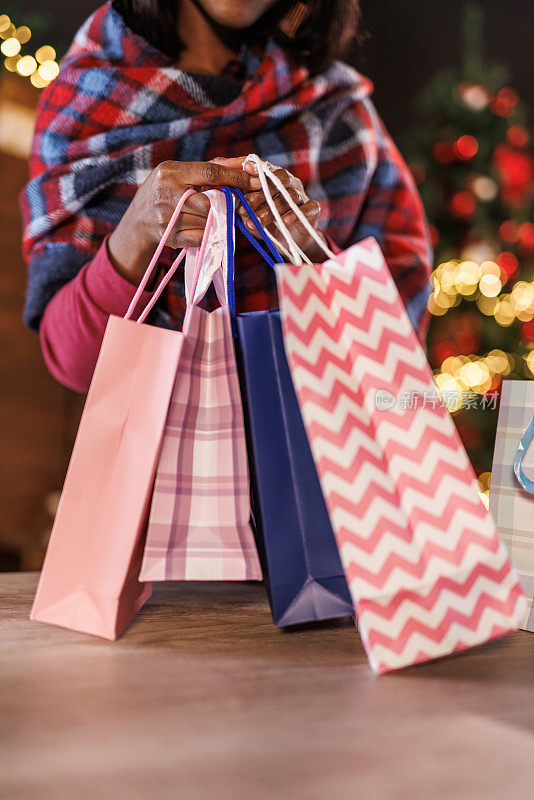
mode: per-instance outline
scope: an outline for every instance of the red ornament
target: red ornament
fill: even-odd
[[[510,278],[517,272],[518,268],[518,260],[514,254],[507,251],[503,251],[496,257],[496,262],[508,278]]]
[[[440,238],[439,233],[437,229],[434,225],[429,225],[429,230],[431,243],[432,247],[436,247],[438,243]]]
[[[534,223],[530,222],[525,222],[520,226],[519,231],[519,239],[523,247],[527,249],[534,249]]]
[[[509,243],[513,243],[517,241],[518,237],[518,227],[517,223],[512,220],[506,220],[500,225],[499,232],[501,239],[505,242]]]
[[[472,426],[458,420],[456,423],[460,436],[467,450],[480,446],[481,438],[479,431]]]
[[[433,149],[433,154],[436,160],[444,164],[451,164],[455,159],[454,145],[450,142],[444,141],[439,141],[434,144]]]
[[[462,353],[471,353],[476,352],[480,344],[479,339],[473,331],[465,327],[456,337],[456,341]]]
[[[424,167],[420,164],[416,162],[413,162],[408,165],[414,179],[416,185],[421,185],[425,181],[426,177],[426,171]]]
[[[517,93],[512,89],[508,87],[505,87],[500,90],[497,93],[490,101],[490,108],[496,115],[503,116],[508,116],[517,104],[519,100]]]
[[[476,208],[476,201],[474,196],[468,191],[460,191],[453,195],[450,206],[453,214],[458,217],[463,218],[471,216]]]
[[[470,135],[463,135],[454,143],[454,151],[457,156],[458,157],[463,160],[470,160],[478,151],[479,146],[476,138]]]
[[[443,341],[436,345],[435,349],[436,359],[437,363],[441,364],[449,357],[458,355],[459,353],[453,342],[447,342]]]
[[[530,194],[534,171],[534,158],[532,153],[515,150],[504,144],[500,144],[495,148],[493,158],[499,174],[502,186],[502,197],[504,201],[515,207],[520,207]]]
[[[506,138],[509,143],[513,146],[519,148],[525,147],[529,141],[529,135],[526,129],[519,125],[512,125],[508,130],[506,134]]]
[[[523,323],[521,327],[521,336],[525,341],[530,342],[534,341],[534,320]]]

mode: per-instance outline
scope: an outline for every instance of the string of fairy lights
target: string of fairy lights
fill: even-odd
[[[529,324],[534,318],[534,283],[521,280],[514,283],[509,291],[503,293],[502,289],[509,279],[510,270],[515,271],[517,260],[510,252],[504,260],[479,262],[455,259],[440,264],[433,272],[431,277],[433,290],[428,302],[429,311],[436,316],[441,316],[464,300],[472,301],[484,315],[493,317],[496,323],[502,327],[508,327],[516,321]],[[436,383],[440,391],[457,398],[457,403],[453,402],[451,411],[460,409],[465,395],[471,392],[483,395],[497,387],[501,379],[521,367],[516,363],[518,356],[499,350],[493,350],[485,355],[458,355],[445,358],[435,376]],[[530,349],[523,357],[523,373],[530,378],[534,377],[534,349]]]
[[[57,77],[59,69],[56,59],[56,53],[53,47],[46,45],[40,47],[32,54],[24,54],[20,51],[29,43],[32,35],[30,28],[25,25],[17,27],[11,20],[7,14],[0,14],[0,38],[2,42],[0,46],[0,51],[4,58],[4,67],[9,71],[29,79],[32,85],[39,89],[45,88],[49,83]]]

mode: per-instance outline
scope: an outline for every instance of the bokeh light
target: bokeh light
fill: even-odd
[[[7,57],[11,57],[16,55],[20,52],[21,45],[19,41],[13,37],[11,37],[3,41],[0,47],[1,53]]]
[[[37,67],[37,62],[33,57],[29,55],[25,55],[19,59],[18,63],[16,68],[18,73],[22,76],[31,76]]]
[[[54,61],[56,57],[56,52],[54,48],[48,45],[40,47],[36,52],[35,57],[38,63],[41,64],[46,61]]]
[[[56,62],[51,60],[47,60],[40,64],[38,68],[38,73],[42,80],[49,82],[55,79],[59,72],[59,67]]]

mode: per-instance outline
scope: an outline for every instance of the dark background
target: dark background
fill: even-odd
[[[362,28],[370,34],[351,60],[355,66],[372,79],[375,85],[375,102],[393,136],[406,130],[412,122],[414,110],[414,97],[430,76],[441,67],[458,67],[461,62],[461,19],[466,0],[362,0]],[[534,87],[530,57],[534,32],[534,0],[480,0],[479,4],[486,14],[485,35],[486,54],[489,62],[501,61],[510,66],[511,82],[530,108],[534,107]],[[77,28],[100,2],[71,0],[27,0],[15,4],[17,20],[39,13],[44,27],[38,37],[58,48],[58,54],[67,47]]]

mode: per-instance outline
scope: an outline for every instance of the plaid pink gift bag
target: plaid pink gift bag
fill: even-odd
[[[502,388],[490,486],[490,509],[495,519],[500,536],[508,548],[512,562],[517,572],[526,596],[519,618],[521,628],[534,632],[534,495],[520,483],[514,468],[517,461],[520,443],[525,447],[521,465],[525,474],[534,477],[534,446],[528,447],[525,440],[534,412],[534,381],[504,380]]]
[[[156,477],[140,579],[144,581],[173,579],[198,580],[261,580],[262,574],[250,522],[249,480],[244,426],[227,295],[227,236],[225,199],[222,193],[209,191],[215,215],[195,296],[188,296],[188,309],[183,329],[184,341],[170,404]],[[210,312],[199,308],[198,304],[212,280],[222,307]],[[190,293],[194,253],[188,253],[186,261],[186,295]]]

